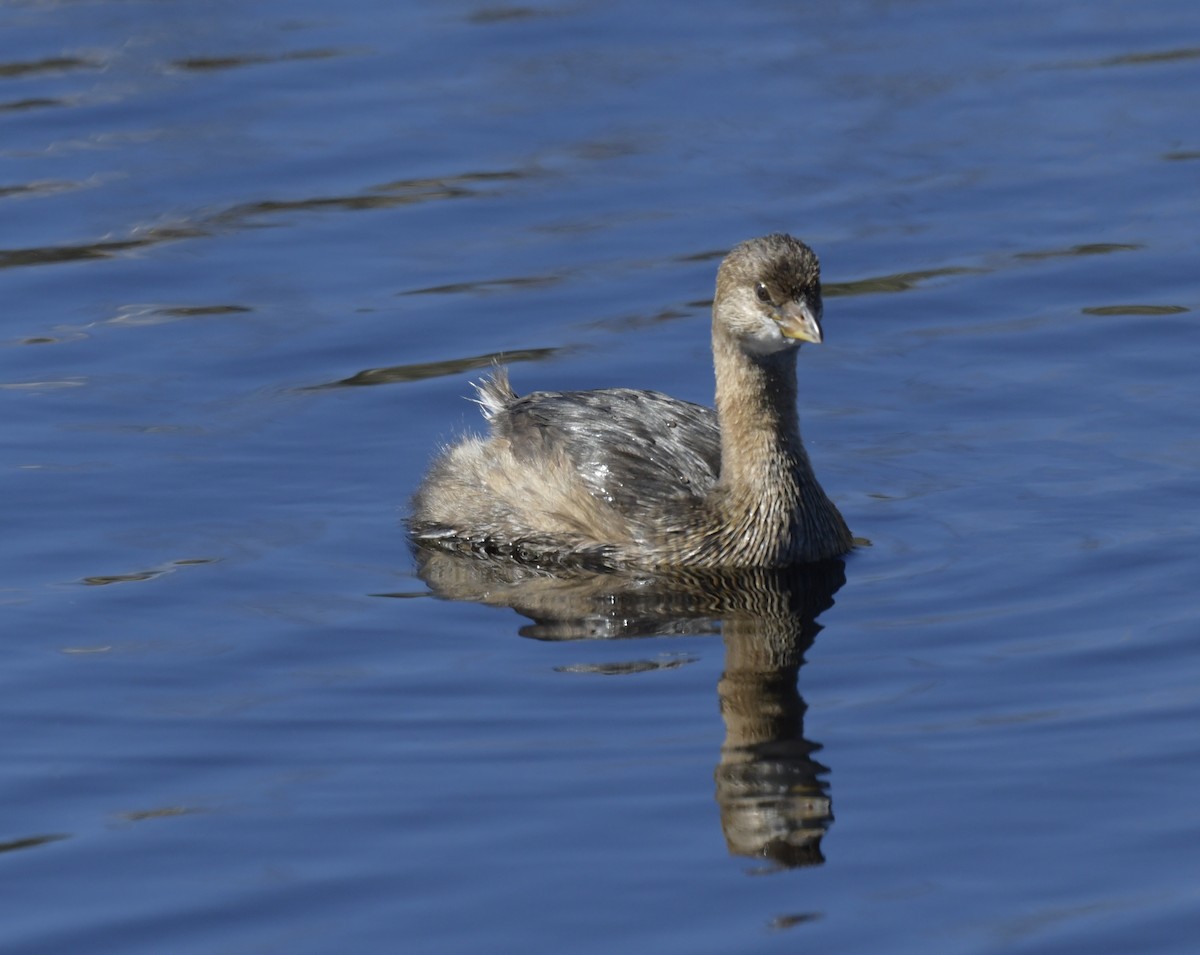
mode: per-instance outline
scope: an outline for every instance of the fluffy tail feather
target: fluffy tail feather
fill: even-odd
[[[507,367],[496,366],[492,374],[487,378],[473,384],[477,397],[473,400],[480,406],[483,416],[489,421],[515,401],[518,397],[510,386]]]

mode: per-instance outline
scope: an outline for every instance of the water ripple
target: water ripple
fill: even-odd
[[[405,179],[368,187],[360,193],[292,199],[264,199],[240,204],[194,220],[135,229],[127,238],[107,239],[95,242],[0,250],[0,269],[110,258],[135,250],[167,242],[210,236],[220,232],[260,226],[263,219],[296,212],[351,211],[382,209],[437,200],[463,198],[486,194],[480,186],[522,179],[529,173],[516,170],[470,172],[443,177]],[[15,191],[34,191],[28,187],[10,187]]]

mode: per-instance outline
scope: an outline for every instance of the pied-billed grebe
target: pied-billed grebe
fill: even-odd
[[[480,404],[493,432],[486,438],[471,437],[441,452],[416,494],[409,526],[416,542],[558,566],[577,562],[636,568],[701,567],[781,567],[843,555],[854,545],[846,523],[817,482],[800,437],[796,404],[795,360],[800,342],[822,342],[822,305],[818,258],[805,244],[787,235],[775,234],[738,244],[720,264],[713,307],[713,348],[716,378],[716,411],[651,391],[613,389],[582,392],[538,392],[518,398],[502,369],[478,386]]]

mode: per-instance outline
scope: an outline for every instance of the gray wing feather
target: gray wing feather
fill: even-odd
[[[494,432],[507,438],[516,454],[534,464],[538,458],[555,451],[565,452],[590,490],[626,513],[659,509],[664,504],[701,499],[718,480],[720,460],[720,437],[716,414],[711,409],[656,392],[627,389],[610,389],[584,392],[537,392],[512,400],[489,416]]]

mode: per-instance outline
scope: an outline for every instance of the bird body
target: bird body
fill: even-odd
[[[781,567],[838,556],[852,549],[852,539],[843,518],[818,484],[800,438],[796,405],[795,362],[800,341],[822,341],[819,269],[815,255],[800,241],[778,234],[740,244],[721,263],[713,309],[713,346],[717,383],[716,411],[652,391],[621,389],[515,395],[502,368],[476,388],[491,436],[468,438],[438,455],[416,495],[409,526],[416,542],[556,566],[575,562],[615,567]]]

